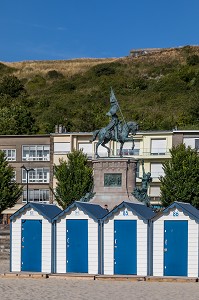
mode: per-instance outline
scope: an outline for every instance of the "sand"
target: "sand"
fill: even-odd
[[[199,283],[192,283],[188,282],[184,283],[150,282],[111,281],[105,280],[101,281],[97,280],[73,279],[64,279],[58,278],[40,279],[18,278],[0,278],[0,299],[5,300],[37,300],[41,299],[48,300],[68,299],[95,300],[101,299],[114,300],[132,299],[145,300],[172,300],[199,300]],[[9,272],[9,261],[0,261],[0,273]]]

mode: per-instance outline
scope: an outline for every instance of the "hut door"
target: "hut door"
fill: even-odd
[[[66,256],[67,260],[66,265],[66,272],[71,272],[88,273],[88,220],[66,220]]]
[[[164,275],[167,276],[187,276],[188,248],[188,221],[184,221],[178,220],[180,221],[164,221]]]
[[[21,245],[21,270],[24,271],[41,272],[41,268],[42,246],[42,221],[38,220],[22,220],[22,233],[21,238],[22,236]]]
[[[114,274],[137,274],[137,221],[133,220],[115,220],[114,223]]]

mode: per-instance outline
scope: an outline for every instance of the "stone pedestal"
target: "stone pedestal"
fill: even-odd
[[[128,202],[139,203],[132,195],[133,190],[135,186],[136,180],[136,163],[137,161],[133,158],[120,158],[115,157],[113,158],[100,158],[92,161],[93,165],[94,179],[94,190],[95,196],[88,202],[98,204],[104,207],[107,205],[109,210],[110,210],[124,201]]]

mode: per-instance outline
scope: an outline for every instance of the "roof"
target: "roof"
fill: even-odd
[[[51,222],[52,222],[52,219],[62,211],[58,206],[52,204],[48,204],[36,203],[29,202],[21,208],[10,217],[10,220],[12,220],[27,209],[30,208],[32,208],[42,215],[45,218]]]
[[[184,134],[189,133],[193,133],[198,134],[199,132],[199,130],[195,130],[189,129],[191,130],[186,129],[185,131],[185,129],[183,130],[173,129],[173,133],[186,133]]]
[[[83,211],[85,213],[95,220],[97,220],[101,219],[107,214],[107,210],[103,208],[99,205],[86,202],[82,202],[76,201],[68,207],[58,215],[55,217],[53,221],[57,220],[58,219],[65,214],[71,210],[72,208],[77,207]]]
[[[170,209],[175,208],[182,210],[184,214],[194,218],[195,220],[199,221],[199,210],[197,209],[189,203],[181,202],[179,202],[175,201],[161,212],[157,215],[160,217],[164,214],[168,212],[169,212]]]
[[[137,215],[143,219],[148,220],[149,220],[155,216],[156,215],[151,208],[148,207],[142,204],[133,203],[124,201],[106,215],[103,219],[104,220],[108,219],[110,217],[120,209],[124,207],[133,212]]]

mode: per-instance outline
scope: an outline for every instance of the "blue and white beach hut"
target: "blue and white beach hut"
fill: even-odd
[[[10,271],[21,272],[19,271],[38,272],[45,272],[49,273],[53,272],[52,252],[53,252],[52,246],[53,242],[53,231],[52,220],[55,216],[61,212],[61,209],[54,205],[34,203],[30,202],[24,206],[15,213],[10,217],[10,230],[11,234],[10,267]]]
[[[53,219],[56,225],[56,273],[65,273],[70,272],[81,273],[96,274],[100,273],[100,249],[101,245],[100,241],[101,237],[101,228],[100,219],[104,217],[108,212],[99,205],[82,202],[75,202]]]
[[[199,277],[199,262],[198,258],[199,254],[199,211],[190,204],[182,202],[174,202],[164,210],[153,218],[153,276],[178,276]]]
[[[103,273],[106,275],[120,274],[127,275],[147,276],[150,272],[150,266],[149,262],[150,250],[150,236],[153,234],[150,226],[150,220],[155,214],[151,209],[142,204],[138,204],[127,202],[123,202],[114,209],[102,219],[104,228],[104,236],[103,240],[104,250],[103,264],[104,268]]]

